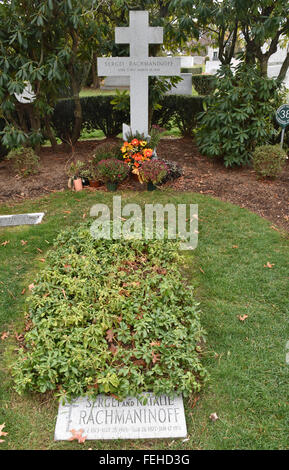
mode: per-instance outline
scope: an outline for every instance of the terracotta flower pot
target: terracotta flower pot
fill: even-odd
[[[74,179],[73,182],[74,187],[75,191],[81,191],[83,188],[82,179],[80,178],[76,178],[78,179]]]

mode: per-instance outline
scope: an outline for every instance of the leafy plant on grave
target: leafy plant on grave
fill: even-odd
[[[38,172],[39,162],[39,157],[32,148],[26,147],[19,147],[10,151],[6,157],[7,160],[11,161],[14,171],[20,175],[25,177]]]
[[[158,395],[180,393],[188,396],[194,391],[199,391],[207,375],[199,357],[205,335],[200,323],[198,308],[191,286],[186,284],[180,271],[181,258],[176,241],[164,240],[100,240],[92,238],[88,224],[64,231],[57,238],[55,247],[46,258],[46,267],[38,274],[31,296],[27,299],[26,328],[25,338],[13,368],[17,392],[34,391],[44,393],[51,390],[59,397],[94,396],[99,393],[114,394],[118,397],[138,396],[145,391],[150,391]]]
[[[282,103],[283,92],[278,81],[262,76],[255,66],[249,66],[242,63],[233,70],[224,65],[217,74],[217,89],[213,95],[205,98],[205,111],[199,114],[200,126],[197,130],[196,136],[198,145],[202,153],[213,158],[222,159],[226,167],[236,165],[245,165],[251,162],[253,152],[256,146],[265,145],[277,134],[273,122],[276,109]]]
[[[99,180],[106,183],[115,183],[123,181],[128,175],[130,171],[128,165],[124,162],[113,158],[107,159],[102,160],[97,164],[96,169],[96,175]]]
[[[278,145],[271,145],[261,146],[256,148],[253,154],[253,166],[258,176],[263,177],[267,177],[276,178],[282,171],[288,158],[286,152]]]

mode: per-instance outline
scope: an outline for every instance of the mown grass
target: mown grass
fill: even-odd
[[[46,215],[42,225],[36,226],[0,229],[0,332],[9,331],[11,336],[0,342],[2,357],[0,368],[0,424],[5,421],[8,434],[0,449],[196,449],[289,449],[288,433],[289,399],[288,383],[289,367],[285,360],[286,344],[289,339],[288,314],[289,268],[289,235],[275,230],[271,223],[246,210],[206,196],[168,191],[146,193],[122,192],[123,203],[134,202],[142,205],[146,202],[199,204],[199,244],[197,250],[185,254],[185,273],[191,278],[202,312],[202,323],[208,333],[207,348],[203,360],[210,374],[210,381],[201,395],[185,402],[189,440],[121,441],[90,441],[81,446],[74,442],[53,442],[53,436],[58,403],[49,395],[27,395],[20,397],[13,392],[9,368],[17,344],[13,335],[22,331],[24,304],[28,286],[33,280],[35,272],[43,267],[41,260],[61,228],[83,222],[83,217],[94,203],[101,202],[111,205],[112,194],[99,192],[56,193],[38,200],[0,209],[1,214],[45,211]],[[214,424],[209,417],[214,411],[220,417]],[[239,316],[249,315],[244,321],[240,321]],[[272,267],[263,267],[269,262]]]

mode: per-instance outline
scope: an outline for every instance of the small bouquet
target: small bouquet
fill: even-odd
[[[148,161],[152,158],[154,152],[152,148],[150,148],[146,140],[140,140],[135,138],[128,142],[124,142],[123,146],[121,147],[121,151],[123,155],[124,161],[131,169],[133,173],[139,175],[139,170],[143,163],[143,162]]]

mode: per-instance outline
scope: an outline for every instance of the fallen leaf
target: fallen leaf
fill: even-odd
[[[218,413],[212,413],[209,418],[214,422],[218,420],[219,418],[217,414]]]
[[[39,248],[37,248],[37,251],[40,253],[44,253],[42,252],[44,251]]]
[[[4,241],[1,245],[1,246],[5,246],[11,242],[8,240]]]
[[[87,216],[87,214],[85,212],[82,217],[84,220]]]
[[[161,344],[161,342],[159,341],[154,341],[149,344],[152,346],[160,346]]]
[[[153,364],[157,363],[159,360],[160,354],[156,354],[153,350],[152,352],[152,360]]]
[[[1,431],[4,429],[5,425],[5,424],[4,422],[1,426],[0,424],[0,436],[7,436],[8,434],[8,432]],[[2,443],[5,441],[1,439],[0,438],[0,443]]]
[[[1,336],[1,340],[6,340],[4,339],[8,338],[9,334],[9,332],[3,332]]]
[[[40,260],[39,258],[39,261],[44,263],[46,261],[45,258],[41,258]]]
[[[115,357],[116,353],[117,354],[118,349],[115,345],[111,344],[109,349]]]
[[[27,243],[27,241],[21,240],[22,247],[23,245],[24,247]]]
[[[34,283],[30,284],[28,287],[30,292],[31,291],[35,288],[35,287]]]
[[[204,270],[200,267],[199,266],[200,271],[204,274],[205,274]]]
[[[26,289],[24,288],[21,293],[21,295],[24,295],[26,291]]]
[[[266,265],[264,265],[264,268],[270,268],[270,269],[276,264],[272,264],[268,261]]]
[[[245,321],[248,317],[249,316],[245,314],[242,316],[243,315],[238,316],[239,320],[241,321]]]
[[[72,212],[68,210],[65,211],[63,211],[64,213],[69,214]]]
[[[83,429],[77,430],[72,429],[72,430],[68,431],[73,435],[71,436],[73,437],[69,438],[69,441],[77,440],[79,444],[80,443],[84,443],[87,437],[82,435],[84,431]]]
[[[233,245],[232,248],[235,249],[239,248],[239,246],[237,245]]]
[[[110,329],[108,330],[107,331],[106,339],[109,341],[107,342],[112,342],[114,338],[114,331],[111,329]]]

